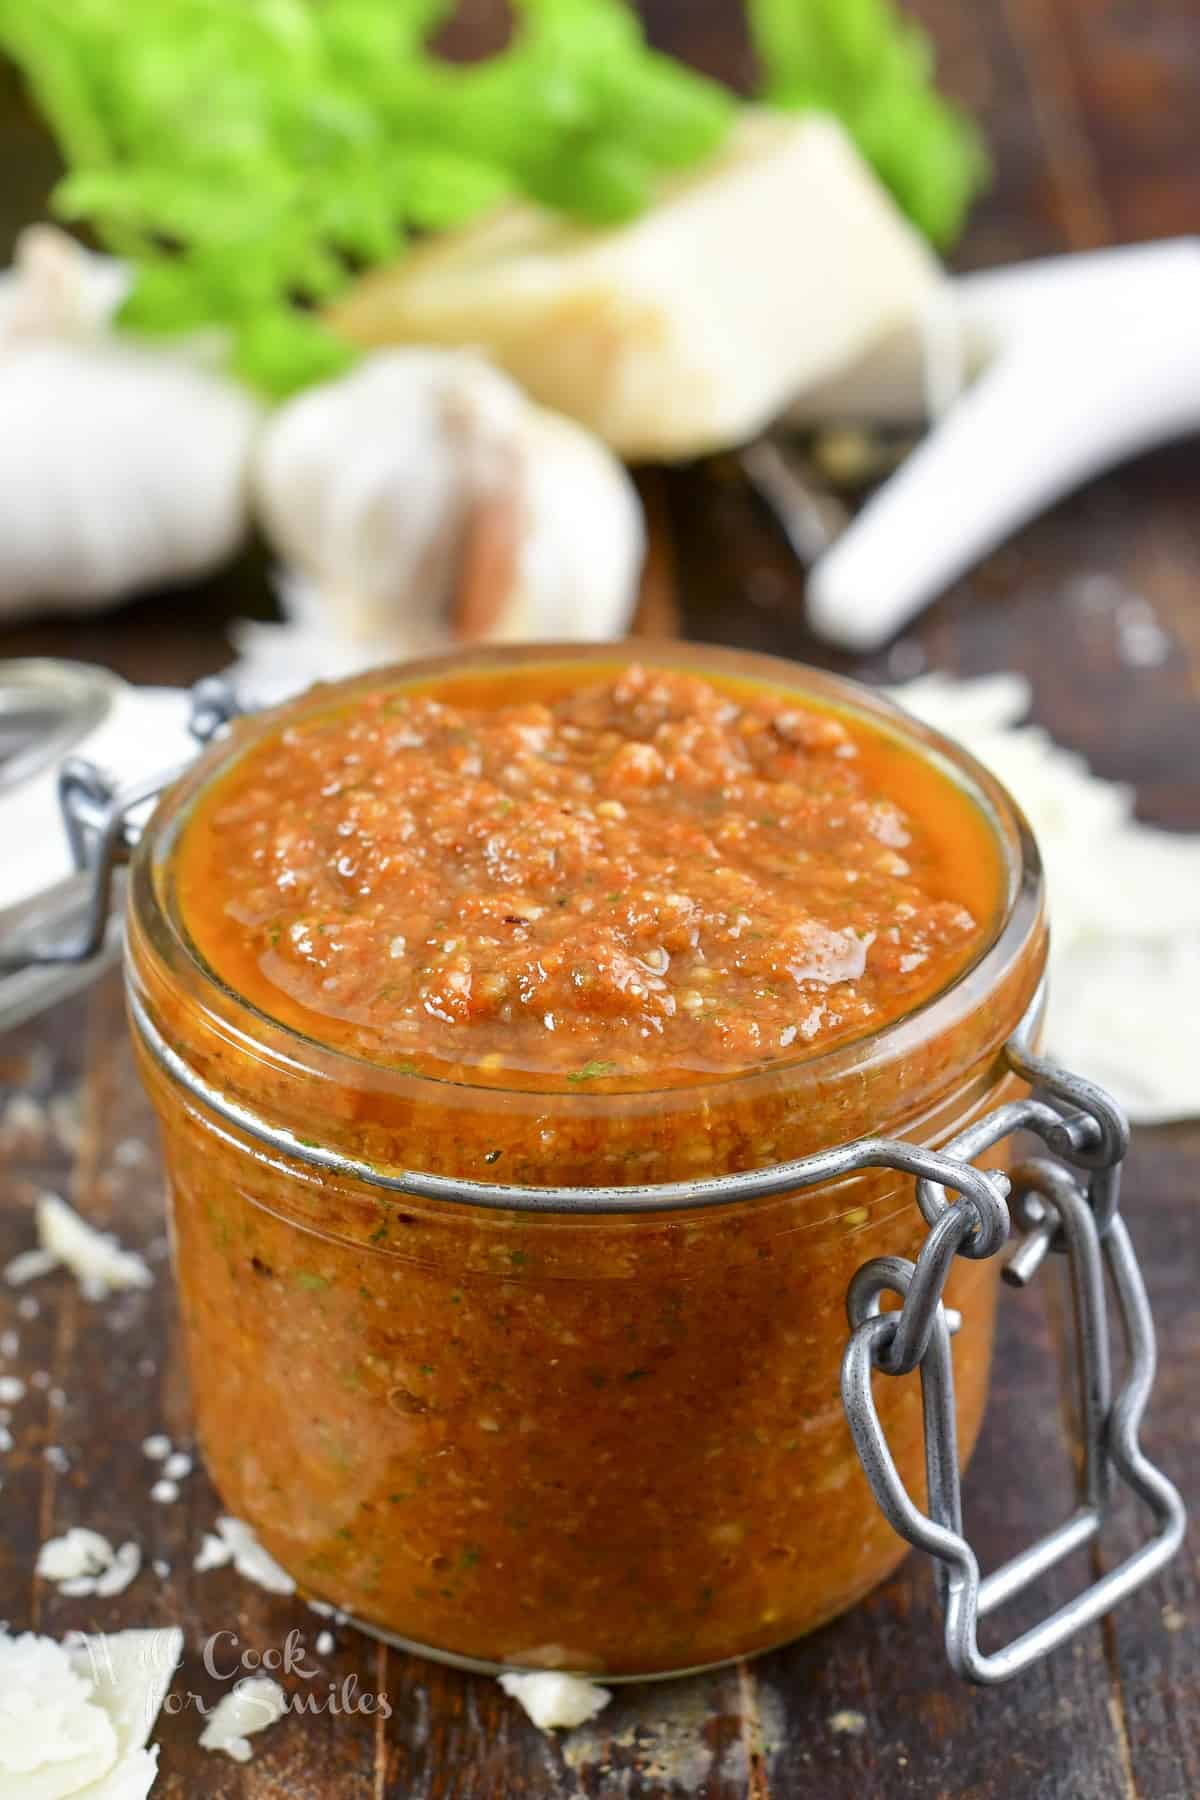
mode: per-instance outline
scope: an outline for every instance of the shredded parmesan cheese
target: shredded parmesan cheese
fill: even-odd
[[[286,1698],[280,1685],[269,1677],[251,1677],[241,1681],[221,1699],[211,1715],[199,1739],[202,1748],[213,1752],[220,1751],[239,1763],[247,1762],[252,1754],[248,1735],[265,1730],[286,1712]]]
[[[519,1702],[535,1725],[543,1731],[574,1728],[595,1717],[612,1700],[610,1691],[585,1679],[557,1672],[519,1673],[501,1674],[498,1679],[505,1692]]]
[[[156,1777],[158,1749],[145,1747],[182,1651],[182,1633],[176,1629],[132,1631],[78,1638],[66,1645],[31,1634],[13,1637],[0,1628],[0,1792],[6,1800],[53,1800],[72,1795],[78,1800],[145,1800]]]
[[[43,1195],[37,1204],[37,1224],[40,1246],[74,1274],[85,1297],[91,1300],[102,1299],[115,1290],[149,1287],[154,1282],[149,1268],[139,1255],[121,1248],[114,1237],[98,1232],[56,1195]]]
[[[16,1256],[4,1269],[5,1280],[14,1286],[47,1274],[62,1265],[74,1274],[86,1299],[103,1300],[111,1291],[152,1286],[153,1277],[143,1258],[122,1248],[113,1236],[96,1231],[57,1195],[45,1194],[37,1202],[36,1219],[39,1247]]]
[[[82,1527],[73,1527],[64,1536],[46,1541],[41,1547],[36,1564],[36,1575],[54,1582],[96,1574],[110,1565],[115,1555],[111,1543],[99,1533]]]
[[[1138,1123],[1158,1123],[1200,1116],[1200,836],[1171,833],[1136,822],[1131,789],[1093,776],[1083,759],[1059,746],[1039,727],[1021,723],[1030,707],[1030,684],[1011,674],[961,682],[932,673],[893,691],[901,705],[962,743],[1004,783],[1030,820],[1045,863],[1052,931],[1047,1050],[1052,1057],[1107,1086]]]
[[[216,1533],[206,1533],[193,1565],[195,1571],[202,1572],[224,1566],[232,1561],[238,1573],[271,1592],[288,1595],[296,1590],[294,1581],[259,1543],[252,1529],[241,1521],[229,1516],[222,1516],[217,1521]]]
[[[140,1571],[142,1559],[139,1546],[130,1540],[116,1549],[102,1534],[82,1527],[72,1527],[63,1537],[48,1540],[41,1546],[36,1565],[36,1575],[55,1584],[63,1594],[72,1597],[91,1596],[110,1597],[125,1591]]]
[[[5,1266],[4,1275],[6,1282],[12,1286],[18,1286],[52,1272],[57,1266],[57,1259],[46,1250],[32,1249],[20,1253]]]

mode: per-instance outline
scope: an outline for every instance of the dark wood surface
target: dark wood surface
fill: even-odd
[[[199,1753],[195,1714],[163,1719],[161,1794],[175,1796],[478,1800],[510,1796],[827,1800],[867,1796],[1029,1800],[1194,1800],[1200,1793],[1200,1612],[1194,1543],[1160,1581],[1027,1678],[997,1693],[965,1690],[944,1673],[928,1570],[914,1560],[852,1615],[792,1648],[705,1679],[623,1692],[594,1727],[558,1745],[540,1736],[493,1685],[387,1652],[341,1629],[327,1678],[389,1694],[393,1717],[287,1718],[260,1739],[247,1769]],[[0,1259],[28,1245],[33,1197],[48,1185],[160,1261],[152,1292],[93,1308],[62,1278],[37,1285],[38,1317],[17,1318],[13,1296],[0,1290],[0,1326],[20,1331],[19,1373],[50,1378],[14,1411],[15,1450],[3,1459],[0,1618],[52,1632],[180,1621],[189,1647],[176,1692],[218,1697],[198,1650],[208,1632],[236,1629],[245,1645],[277,1645],[298,1625],[311,1646],[320,1623],[300,1603],[272,1598],[226,1572],[195,1577],[190,1558],[218,1503],[199,1471],[174,1507],[154,1506],[139,1441],[160,1428],[187,1444],[190,1421],[162,1235],[162,1181],[147,1108],[134,1079],[113,979],[0,1043],[5,1108],[0,1146]],[[1180,829],[1200,828],[1200,462],[1194,443],[1160,453],[1099,482],[1023,533],[929,614],[912,640],[932,665],[972,672],[1015,667],[1033,678],[1038,717],[1104,772],[1136,783],[1144,817]],[[1191,0],[919,0],[940,44],[946,79],[985,121],[998,170],[962,253],[971,265],[1200,227],[1200,23]],[[660,625],[677,608],[688,635],[832,661],[801,622],[802,580],[772,524],[725,466],[712,466],[645,477],[655,534],[652,616]],[[990,1418],[967,1484],[969,1528],[989,1566],[1062,1514],[1070,1494],[1065,1315],[1054,1280],[1005,1301]],[[1200,1492],[1195,1400],[1200,1331],[1196,1211],[1200,1127],[1138,1132],[1126,1204],[1157,1309],[1162,1366],[1146,1440],[1184,1492]],[[184,682],[223,663],[225,621],[270,606],[262,565],[251,560],[223,581],[91,621],[0,632],[0,654],[45,652],[99,659],[135,678]],[[172,1566],[165,1581],[146,1570],[123,1597],[103,1603],[66,1599],[30,1578],[36,1544],[75,1522],[136,1539]],[[732,0],[655,0],[645,8],[659,39],[718,72],[744,76],[748,63]],[[54,161],[6,88],[0,128],[4,226],[37,213]],[[1171,641],[1162,666],[1134,669],[1122,656],[1116,595],[1147,601]],[[1086,1556],[1045,1583],[1052,1599],[1088,1572]],[[1099,1556],[1111,1560],[1131,1544],[1135,1523],[1120,1521]],[[465,32],[493,30],[498,8],[476,0]],[[65,1474],[46,1463],[49,1443],[67,1452]],[[843,666],[877,677],[887,658]]]

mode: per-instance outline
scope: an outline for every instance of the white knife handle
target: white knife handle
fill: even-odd
[[[1200,314],[1189,291],[1188,304],[1079,319],[1076,332],[1055,331],[1015,344],[963,396],[815,567],[809,583],[808,614],[814,630],[839,645],[866,651],[884,643],[979,558],[1040,510],[1097,472],[1149,447],[1200,428]]]

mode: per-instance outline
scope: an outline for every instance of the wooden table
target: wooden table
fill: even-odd
[[[348,1629],[338,1630],[327,1678],[389,1695],[392,1717],[287,1718],[261,1738],[246,1770],[197,1751],[198,1718],[185,1712],[161,1721],[163,1795],[487,1800],[509,1796],[800,1797],[1004,1796],[1008,1800],[1191,1800],[1200,1794],[1200,1612],[1193,1545],[1156,1584],[1027,1678],[999,1692],[968,1691],[945,1674],[928,1568],[914,1560],[851,1616],[794,1647],[701,1680],[623,1692],[595,1726],[558,1745],[537,1733],[495,1685],[384,1651]],[[16,1371],[39,1383],[12,1416],[16,1447],[4,1460],[0,1617],[49,1632],[181,1621],[189,1647],[175,1693],[218,1697],[199,1650],[207,1633],[235,1629],[246,1646],[279,1645],[296,1625],[311,1647],[320,1624],[299,1602],[272,1598],[227,1572],[194,1576],[190,1558],[218,1503],[200,1471],[170,1508],[148,1500],[151,1472],[136,1446],[161,1428],[186,1445],[190,1419],[163,1243],[162,1180],[147,1107],[133,1077],[115,979],[0,1043],[7,1106],[0,1143],[0,1259],[29,1244],[33,1196],[51,1186],[159,1260],[151,1293],[90,1307],[67,1278],[39,1283],[37,1317],[15,1317],[14,1296],[0,1293],[0,1325],[20,1332]],[[927,616],[914,640],[931,664],[971,672],[1015,667],[1032,677],[1038,717],[1106,774],[1136,782],[1143,815],[1167,826],[1200,830],[1200,470],[1193,445],[1159,454],[1100,482],[1020,536]],[[997,179],[963,250],[971,264],[1195,229],[1200,221],[1200,40],[1192,0],[920,0],[941,44],[946,79],[983,118],[997,156]],[[802,580],[772,523],[726,466],[646,476],[655,539],[649,615],[677,606],[689,636],[791,653],[878,677],[887,659],[845,665],[808,637],[800,617]],[[1056,1281],[1005,1302],[992,1409],[967,1485],[968,1526],[988,1567],[1062,1514],[1069,1498],[1065,1313]],[[1194,1192],[1200,1167],[1200,1127],[1138,1133],[1126,1204],[1157,1308],[1162,1366],[1146,1439],[1184,1492],[1200,1492],[1195,1360],[1200,1337]],[[248,563],[225,580],[95,622],[12,630],[0,637],[4,654],[51,653],[99,659],[135,678],[186,681],[223,663],[225,620],[269,607],[260,564]],[[148,1570],[116,1601],[69,1601],[30,1577],[36,1545],[75,1522],[138,1541],[172,1567],[165,1580]],[[655,0],[645,8],[660,39],[727,75],[746,70],[733,0]],[[12,98],[0,126],[7,225],[36,213],[53,160]],[[1133,668],[1121,654],[1121,596],[1143,598],[1170,639],[1162,664]],[[1044,1584],[1051,1599],[1088,1574],[1084,1555]],[[469,36],[494,31],[497,8],[478,0],[464,26]],[[1101,1555],[1121,1555],[1134,1528],[1122,1520]],[[66,1451],[65,1473],[46,1462],[46,1445]]]

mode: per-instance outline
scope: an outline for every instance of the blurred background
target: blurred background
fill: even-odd
[[[926,26],[936,51],[938,86],[978,122],[991,169],[945,253],[955,269],[989,268],[1043,256],[1190,233],[1200,212],[1200,47],[1186,0],[1131,6],[1112,0],[994,0],[966,9],[936,0],[915,0],[903,10]],[[1196,749],[1189,718],[1196,615],[1188,600],[1197,565],[1197,460],[1186,442],[1102,479],[1007,543],[942,598],[922,625],[923,654],[936,664],[981,669],[1016,666],[1053,692],[1054,719],[1102,766],[1115,766],[1112,719],[1130,700],[1128,627],[1149,618],[1143,611],[1116,616],[1123,595],[1152,607],[1175,647],[1155,673],[1154,740],[1136,746],[1142,792],[1150,808],[1170,819],[1182,762]],[[805,576],[776,517],[732,453],[640,472],[637,481],[650,523],[650,555],[642,586],[640,622],[645,628],[764,648],[875,674],[888,672],[887,644],[865,658],[849,656],[809,630],[804,614]],[[16,619],[0,627],[0,650],[9,657],[45,653],[101,661],[134,680],[185,683],[228,663],[231,620],[273,617],[278,606],[269,571],[280,559],[255,529],[242,552],[204,579],[167,586],[83,619]],[[49,195],[64,166],[44,115],[12,62],[0,63],[0,250],[7,259],[22,228],[49,215]],[[759,80],[741,0],[644,0],[639,8],[652,42],[723,83],[750,93]],[[499,0],[466,0],[436,41],[456,57],[493,52],[505,42],[511,21]],[[848,483],[819,482],[852,508],[877,471],[867,456]],[[10,48],[26,33],[35,8],[12,9]],[[802,239],[806,220],[800,208],[777,227]],[[908,649],[889,665],[904,674],[918,665]],[[1045,427],[1031,412],[1025,423],[1031,443]],[[1106,594],[1087,581],[1097,574],[1115,586]]]

